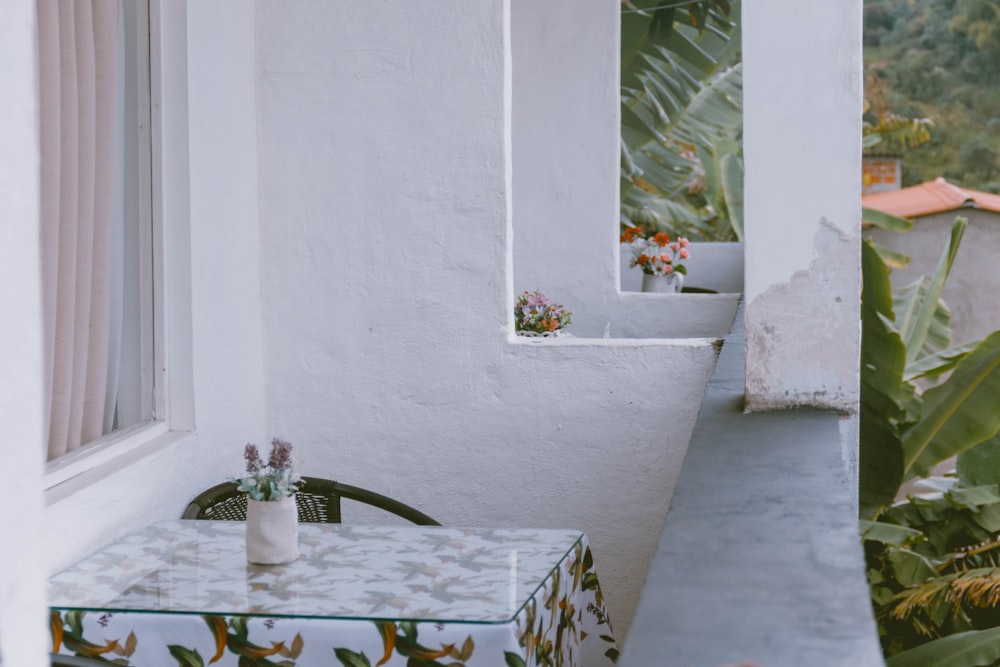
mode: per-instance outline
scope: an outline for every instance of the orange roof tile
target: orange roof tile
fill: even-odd
[[[917,217],[969,207],[982,209],[1000,213],[1000,195],[962,188],[949,182],[940,177],[935,180],[893,191],[870,194],[862,197],[862,206],[906,218]]]

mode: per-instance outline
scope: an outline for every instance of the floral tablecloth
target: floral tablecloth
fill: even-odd
[[[282,566],[249,566],[245,559],[243,522],[167,521],[131,535],[53,577],[50,582],[52,651],[98,657],[115,664],[143,667],[220,665],[240,667],[342,665],[349,667],[393,666],[513,667],[538,665],[593,666],[614,664],[618,654],[586,536],[578,531],[554,530],[461,529],[414,526],[373,527],[326,524],[300,524],[300,559]]]

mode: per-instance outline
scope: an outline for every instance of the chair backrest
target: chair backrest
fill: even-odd
[[[110,663],[107,661],[75,656],[58,654],[51,654],[51,667],[107,667]]]
[[[410,506],[383,495],[361,488],[326,479],[304,476],[296,497],[299,518],[300,522],[341,523],[341,499],[344,498],[371,505],[394,514],[418,525],[442,525],[431,517]],[[226,482],[210,488],[193,499],[181,517],[186,519],[246,520],[246,495],[238,491],[236,483]]]

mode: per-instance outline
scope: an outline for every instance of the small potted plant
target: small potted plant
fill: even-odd
[[[526,291],[517,298],[515,309],[515,330],[518,335],[532,337],[553,337],[558,335],[560,331],[571,323],[571,312],[559,304],[554,304],[543,294],[537,291],[531,292]]]
[[[249,442],[245,447],[246,473],[241,477],[235,477],[231,480],[238,485],[238,490],[247,495],[246,548],[248,562],[256,564],[279,564],[294,561],[298,556],[298,514],[295,495],[301,482],[292,457],[292,444],[274,437],[267,463],[263,461],[255,444]]]
[[[661,232],[649,235],[640,227],[627,227],[621,236],[621,243],[628,246],[632,254],[631,267],[639,266],[643,273],[642,292],[661,292],[674,293],[681,292],[687,270],[682,261],[690,257],[689,242],[687,238],[679,237],[673,242],[667,233]]]

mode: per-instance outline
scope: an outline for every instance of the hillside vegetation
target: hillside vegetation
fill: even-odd
[[[1000,10],[1000,4],[994,0],[865,0],[864,54],[866,67],[866,97],[873,106],[881,103],[894,114],[911,118],[930,118],[933,122],[930,142],[904,152],[903,185],[912,185],[941,176],[964,187],[1000,193]]]

